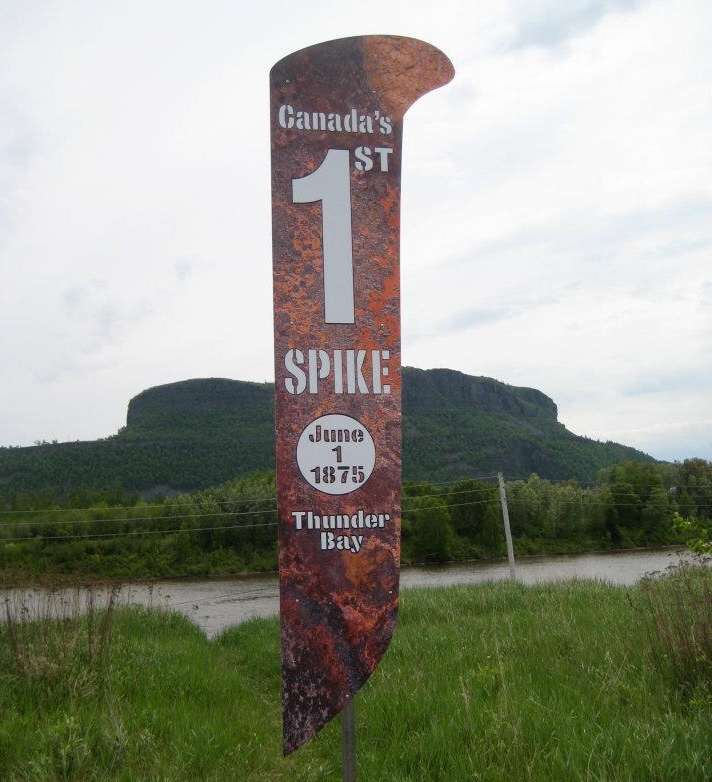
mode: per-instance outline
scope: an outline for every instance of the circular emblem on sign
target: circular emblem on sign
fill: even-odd
[[[373,439],[367,428],[356,419],[340,414],[329,414],[315,419],[302,431],[297,446],[297,461],[301,474],[308,483],[317,490],[330,495],[340,495],[349,493],[359,488],[368,480],[375,466],[375,447]]]

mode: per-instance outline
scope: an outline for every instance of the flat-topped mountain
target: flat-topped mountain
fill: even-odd
[[[158,486],[167,491],[207,488],[248,472],[274,468],[274,384],[211,378],[189,380],[148,388],[129,401],[126,425],[117,435],[96,441],[0,449],[0,498],[7,499],[11,493],[53,488],[61,494],[81,485],[96,488],[121,484],[125,489],[146,492]],[[525,477],[534,472],[545,479],[593,481],[599,469],[626,460],[653,461],[652,457],[630,447],[610,442],[604,443],[577,436],[558,422],[556,404],[537,389],[510,386],[490,378],[474,377],[449,369],[424,370],[405,367],[403,371],[403,473],[405,480],[440,482],[503,472],[507,478]]]
[[[255,430],[265,437],[272,438],[274,427],[274,386],[270,383],[257,383],[218,378],[188,380],[149,388],[130,400],[128,406],[126,426],[118,436],[134,438],[166,438],[173,439],[179,436],[204,438],[208,436],[226,437],[243,436]]]

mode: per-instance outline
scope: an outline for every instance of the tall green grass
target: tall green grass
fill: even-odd
[[[698,681],[696,698],[679,690],[651,653],[651,616],[643,586],[625,590],[594,583],[575,582],[533,587],[507,583],[404,592],[400,618],[390,650],[356,702],[359,779],[365,782],[418,782],[470,780],[631,780],[712,780],[712,701]],[[313,741],[286,759],[281,756],[279,628],[277,620],[255,620],[232,629],[211,642],[181,617],[144,609],[115,610],[105,652],[93,686],[81,690],[44,688],[17,666],[7,623],[0,627],[0,780],[58,780],[230,780],[267,782],[341,780],[339,720],[326,727]],[[85,619],[76,616],[76,633]]]
[[[712,574],[709,568],[689,564],[676,567],[663,579],[651,579],[644,581],[641,587],[649,614],[649,628],[651,653],[659,670],[668,675],[673,685],[688,698],[712,697]]]

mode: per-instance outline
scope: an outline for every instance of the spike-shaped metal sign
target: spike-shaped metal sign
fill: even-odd
[[[454,72],[450,61],[438,50],[422,41],[394,36],[364,36],[325,42],[294,53],[277,63],[271,71],[271,108],[276,428],[284,741],[285,755],[302,745],[347,705],[378,664],[392,637],[398,605],[400,541],[401,447],[401,392],[399,246],[402,115],[419,96],[450,81]]]

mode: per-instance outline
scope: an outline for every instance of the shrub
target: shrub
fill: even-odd
[[[661,577],[648,579],[641,584],[647,617],[651,656],[655,665],[684,694],[690,696],[701,687],[712,695],[712,570],[702,561],[697,564],[684,564],[674,567]]]

